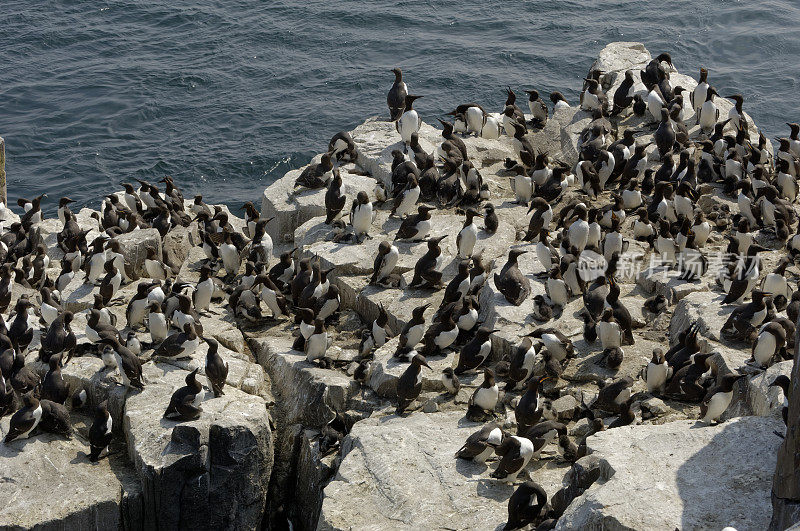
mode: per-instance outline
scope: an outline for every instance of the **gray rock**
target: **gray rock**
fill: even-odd
[[[719,529],[730,526],[740,529],[763,529],[768,525],[770,480],[775,464],[775,452],[781,441],[772,431],[783,429],[777,420],[760,417],[741,417],[716,426],[702,427],[691,421],[680,421],[659,425],[628,426],[599,432],[588,439],[587,444],[593,455],[602,461],[600,480],[572,502],[559,521],[556,529]],[[747,499],[747,504],[731,503],[731,492],[736,492],[737,499]]]
[[[551,158],[563,159],[562,153],[561,132],[573,119],[575,115],[579,110],[577,107],[561,108],[552,113],[543,129],[528,136],[535,149],[539,152],[547,152]]]
[[[423,412],[428,414],[437,412],[439,408],[438,404],[433,400],[427,400],[423,405]]]
[[[350,409],[350,402],[359,392],[359,384],[340,371],[320,368],[306,361],[306,356],[301,352],[293,351],[291,338],[279,336],[252,339],[250,345],[260,365],[266,369],[271,379],[274,392],[281,405],[282,422],[287,425],[299,423],[308,428],[320,429],[332,421],[337,412],[341,413]]]
[[[571,420],[578,405],[578,401],[571,395],[567,394],[552,402],[551,407],[557,419],[562,420]]]
[[[303,529],[316,529],[323,499],[323,487],[331,478],[335,472],[335,467],[332,462],[333,456],[327,457],[320,454],[320,432],[313,430],[302,430],[300,435],[299,452],[297,462],[297,468],[295,473],[296,481],[294,488],[294,493],[297,500],[295,515],[299,519]]]
[[[559,515],[563,513],[573,500],[585,492],[601,475],[603,463],[597,456],[591,455],[587,455],[576,461],[565,475],[563,481],[563,487],[552,496],[550,502],[553,509]]]
[[[416,289],[406,288],[402,289],[386,288],[368,285],[369,278],[365,276],[355,276],[353,277],[336,277],[334,281],[339,288],[343,307],[356,311],[365,322],[371,322],[378,316],[380,304],[382,303],[389,317],[389,327],[394,331],[400,332],[410,317],[413,308],[427,303],[432,304],[426,315],[427,322],[440,305],[444,294],[444,290],[435,291],[428,289]]]
[[[331,230],[324,222],[324,218],[315,218],[305,223],[295,231],[294,241],[297,245],[302,246],[307,256],[318,255],[324,268],[336,266],[336,275],[371,275],[378,247],[383,240],[393,241],[402,220],[390,216],[388,210],[379,210],[373,223],[371,238],[360,244],[338,243],[324,240]],[[447,236],[440,244],[444,260],[446,277],[453,276],[457,267],[455,258],[457,254],[456,236],[463,226],[464,217],[460,215],[435,213],[430,237]],[[482,258],[487,262],[505,255],[509,246],[515,242],[515,229],[507,223],[501,222],[496,233],[490,234],[479,230],[474,252],[482,252]],[[394,273],[401,274],[412,270],[419,258],[427,252],[427,243],[398,241],[394,244],[399,248],[400,256]]]
[[[318,529],[379,529],[400,527],[410,529],[494,529],[506,521],[508,499],[515,487],[490,478],[485,465],[452,458],[468,436],[481,425],[465,421],[462,410],[427,414],[417,413],[404,418],[393,416],[370,418],[357,423],[342,444],[342,461],[334,480],[325,487],[323,504]],[[560,485],[563,468],[549,468],[542,462],[529,465],[533,477],[550,493]]]
[[[270,402],[275,402],[271,395],[270,385],[264,369],[259,365],[250,361],[249,356],[229,349],[220,344],[218,352],[224,361],[228,363],[228,375],[223,393],[230,386],[237,388],[246,393],[259,396]],[[208,387],[205,377],[205,363],[208,347],[206,343],[202,342],[188,360],[184,359],[179,360],[166,358],[158,361],[169,364],[190,372],[196,368],[200,369],[198,375],[202,375],[201,381]]]
[[[601,364],[602,354],[602,349],[599,339],[592,344],[587,344],[583,337],[581,324],[580,334],[572,338],[576,353],[576,359],[565,368],[564,378],[574,382],[596,382],[601,379],[630,377],[637,381],[639,373],[652,357],[652,350],[657,347],[664,348],[664,341],[654,341],[643,337],[634,329],[635,345],[622,345],[623,355],[623,361],[619,368],[613,370]],[[578,299],[577,304],[582,307],[582,300]],[[626,306],[633,312],[631,304]]]
[[[183,386],[187,372],[168,365],[153,366],[144,391],[131,394],[125,404],[124,427],[129,453],[142,482],[145,502],[145,527],[176,527],[253,528],[259,526],[265,504],[272,463],[272,438],[266,404],[262,398],[231,388],[221,398],[216,398],[208,391],[201,405],[203,412],[199,420],[180,423],[161,418],[173,392]]]
[[[27,439],[15,441],[7,445],[0,443],[0,457],[4,477],[0,484],[0,528],[49,530],[74,529],[136,529],[142,527],[142,492],[138,479],[123,454],[118,453],[93,464],[88,459],[89,448],[85,435],[91,422],[90,418],[78,418],[73,414],[73,426],[76,433],[71,440],[48,433],[40,433]],[[10,416],[0,420],[1,432],[7,433]]]
[[[586,418],[579,418],[569,429],[569,435],[576,437],[581,437],[585,435],[589,432],[590,428],[590,421]]]
[[[221,346],[238,353],[249,353],[249,350],[244,339],[242,332],[238,329],[236,322],[229,311],[214,307],[216,315],[212,314],[207,316],[202,316],[201,319],[204,329],[203,334],[208,337],[212,337],[218,341]]]
[[[800,409],[800,364],[797,363],[800,339],[796,333],[795,338],[795,358],[790,377],[788,425],[785,432],[785,437],[779,449],[772,484],[772,503],[773,511],[770,526],[770,530],[782,530],[800,521],[800,472],[796,464],[797,455],[800,450],[800,424],[797,413]]]
[[[390,398],[396,398],[396,385],[399,378],[408,367],[409,362],[393,357],[398,344],[398,337],[389,340],[383,347],[375,350],[370,378],[368,384],[379,396]],[[441,377],[442,371],[447,367],[454,367],[456,363],[457,352],[449,351],[446,356],[431,357],[426,360],[432,369],[422,368],[422,381],[423,391],[433,391],[440,392],[445,390]]]
[[[58,262],[63,258],[64,254],[57,244],[57,235],[63,228],[58,218],[54,217],[55,218],[45,218],[38,225],[42,237],[47,248],[47,253],[51,260],[51,261]]]
[[[636,75],[651,59],[651,55],[642,43],[634,42],[613,42],[605,46],[600,52],[590,70],[599,70],[605,73],[602,78],[603,89],[608,90],[613,86],[617,86],[623,81],[625,70],[632,69]]]
[[[625,71],[632,70],[636,84],[633,88],[639,93],[645,94],[646,88],[641,83],[640,71],[645,67],[652,57],[650,53],[641,42],[614,42],[606,45],[591,68],[603,70],[604,74],[601,79],[604,88],[610,99],[623,80]],[[691,76],[679,73],[673,69],[670,73],[670,80],[673,86],[680,86],[691,92],[697,85],[697,81]],[[694,113],[688,97],[684,101],[685,113],[685,120],[691,136],[700,135],[699,126],[693,126]],[[733,105],[733,101],[719,97],[714,100],[720,111],[720,118],[725,119]],[[749,132],[752,139],[757,139],[759,134],[758,130],[750,116],[745,113],[750,125]],[[772,154],[772,145],[768,139],[768,151]],[[644,121],[650,122],[651,118],[648,114]],[[727,126],[726,130],[732,130],[732,126]],[[628,126],[635,126],[633,122]],[[654,122],[650,127],[654,129]],[[698,74],[692,71],[693,76]]]
[[[666,405],[664,401],[655,397],[653,397],[648,399],[641,402],[641,408],[648,411],[652,416],[657,417],[665,414],[671,411],[670,407]]]
[[[325,188],[314,190],[299,189],[295,192],[294,183],[304,168],[291,170],[264,190],[262,199],[261,214],[263,218],[275,216],[274,220],[267,224],[267,232],[272,237],[275,244],[291,242],[296,228],[312,218],[325,215],[325,208],[324,197],[326,192]],[[353,166],[342,166],[340,172],[345,189],[345,194],[348,198],[345,212],[349,212],[354,197],[361,191],[366,191],[370,196],[371,201],[375,199],[374,195],[375,179],[351,173],[347,170]],[[312,161],[318,163],[319,156]]]
[[[191,248],[199,243],[198,226],[193,222],[189,227],[177,226],[167,233],[163,240],[162,246],[163,260],[168,266],[174,270],[179,271],[186,260],[189,254]]]
[[[357,163],[359,167],[370,174],[375,180],[380,181],[387,185],[391,184],[391,167],[392,157],[391,152],[396,149],[403,149],[401,139],[395,128],[394,123],[371,118],[355,128],[350,134],[355,144],[358,155]],[[437,144],[442,142],[440,131],[423,122],[418,134],[421,147],[428,153],[433,152]]]
[[[699,323],[701,336],[720,342],[720,331],[733,309],[734,305],[722,305],[721,301],[725,298],[725,293],[709,292],[696,292],[686,295],[676,306],[670,324],[670,344],[675,344],[680,333],[688,328],[695,322]]]
[[[76,313],[91,308],[94,302],[94,294],[99,292],[99,287],[85,282],[85,275],[82,271],[78,271],[73,280],[62,293],[62,307],[65,311],[69,311]]]
[[[71,395],[84,389],[87,394],[87,407],[86,411],[91,412],[93,407],[107,400],[110,413],[116,428],[121,428],[124,405],[125,388],[119,384],[119,378],[116,371],[106,369],[101,359],[92,355],[85,355],[72,359],[62,370],[62,376],[69,387]],[[36,370],[43,377],[47,370],[44,364],[36,363]]]
[[[793,363],[792,361],[784,361],[773,365],[756,376],[747,378],[744,385],[738,385],[734,388],[734,392],[731,403],[723,416],[723,420],[735,417],[750,415],[767,416],[782,420],[783,394],[779,387],[768,387],[778,375],[785,375],[790,377]]]
[[[147,254],[147,249],[155,249],[157,258],[161,261],[161,238],[157,229],[141,229],[135,231],[120,235],[116,239],[120,242],[121,253],[124,257],[126,273],[128,277],[134,280],[146,275],[144,264]]]
[[[573,115],[569,123],[561,129],[561,146],[562,160],[572,167],[576,164],[579,158],[580,152],[579,140],[582,132],[586,129],[591,122],[591,114],[578,108],[578,102],[575,102],[576,111]]]
[[[709,273],[698,281],[694,282],[689,282],[677,279],[681,272],[676,270],[667,270],[667,268],[662,266],[655,266],[642,270],[637,277],[637,284],[645,291],[650,294],[664,294],[673,304],[679,301],[691,293],[705,291],[709,291],[710,287],[709,282]]]

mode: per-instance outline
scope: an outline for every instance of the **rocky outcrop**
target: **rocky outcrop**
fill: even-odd
[[[795,340],[795,357],[791,371],[791,385],[789,391],[789,400],[788,423],[783,441],[778,451],[777,461],[772,482],[772,518],[768,527],[772,530],[783,530],[796,525],[800,520],[800,469],[798,462],[800,451],[800,365],[798,361],[798,349],[800,342],[797,334]]]
[[[792,361],[785,361],[774,364],[759,374],[747,379],[744,386],[736,386],[731,403],[722,418],[727,419],[747,415],[768,416],[782,420],[783,394],[779,387],[770,387],[771,383],[780,375],[790,376],[793,363]]]
[[[174,270],[179,270],[186,260],[192,247],[199,243],[198,227],[196,223],[192,223],[189,227],[178,226],[169,231],[163,239],[162,246],[162,261]]]
[[[296,189],[293,184],[304,168],[295,170],[289,171],[285,176],[273,183],[264,190],[261,206],[261,213],[264,218],[275,216],[275,220],[267,224],[267,231],[276,243],[292,243],[295,229],[310,219],[325,215],[325,188],[316,190]],[[352,165],[340,166],[340,171],[348,200],[346,204],[346,214],[352,204],[352,199],[362,190],[367,192],[374,201],[375,180],[353,172],[356,168]],[[316,157],[311,163],[318,163],[320,157]]]
[[[147,256],[147,250],[152,249],[156,251],[156,256],[160,261],[162,257],[161,237],[157,229],[152,228],[150,229],[142,229],[120,235],[116,238],[120,245],[120,251],[124,258],[125,262],[126,275],[130,278],[135,280],[147,274],[145,268],[144,263]]]
[[[254,528],[259,526],[265,506],[273,456],[269,418],[265,402],[262,398],[244,393],[234,388],[226,388],[223,396],[216,398],[208,391],[202,402],[203,413],[198,420],[181,423],[162,418],[158,413],[166,409],[173,391],[183,386],[187,372],[168,365],[154,365],[151,369],[145,389],[128,397],[125,404],[124,429],[130,457],[142,481],[146,528]]]
[[[114,454],[94,464],[88,461],[89,446],[86,438],[91,419],[82,417],[73,417],[73,436],[70,440],[58,435],[41,433],[30,438],[0,445],[0,529],[34,529],[48,531],[67,529],[145,529],[141,485],[122,448],[113,448]],[[10,418],[5,416],[0,422],[0,431],[7,433]]]
[[[106,400],[118,431],[119,457],[90,470],[111,486],[100,499],[80,491],[55,508],[67,522],[82,527],[245,528],[290,524],[299,529],[390,528],[499,528],[505,523],[508,499],[515,487],[490,479],[494,461],[485,466],[452,458],[454,453],[479,426],[465,418],[466,402],[483,379],[481,370],[460,374],[461,389],[454,397],[443,391],[442,371],[457,364],[460,345],[427,360],[433,370],[422,370],[422,393],[403,418],[393,415],[397,382],[408,363],[394,358],[397,338],[373,352],[364,386],[353,380],[361,332],[384,308],[395,336],[417,306],[428,303],[427,323],[442,301],[443,290],[376,287],[368,284],[379,242],[393,240],[401,220],[389,216],[388,204],[377,204],[369,239],[358,245],[334,241],[339,229],[323,224],[325,190],[295,190],[293,183],[303,168],[291,171],[264,190],[261,215],[279,253],[297,246],[302,257],[317,256],[341,294],[341,311],[329,326],[328,364],[311,363],[291,346],[298,332],[293,320],[238,321],[224,305],[215,301],[201,316],[205,337],[215,337],[230,368],[224,397],[204,395],[203,414],[197,421],[178,423],[160,418],[165,406],[188,372],[198,367],[202,378],[207,347],[204,343],[187,359],[153,359],[149,348],[143,354],[145,390],[127,391],[101,361],[82,330],[98,287],[85,284],[82,271],[62,293],[65,308],[74,311],[80,353],[62,371],[72,391],[86,390],[90,407]],[[496,330],[487,364],[495,368],[502,389],[511,353],[525,334],[540,326],[555,328],[573,341],[575,356],[563,365],[563,373],[544,381],[540,390],[544,416],[566,422],[571,442],[579,442],[592,425],[581,410],[594,401],[603,382],[627,376],[633,380],[635,420],[631,426],[611,429],[589,438],[590,455],[576,461],[549,443],[520,476],[543,485],[562,528],[764,528],[768,483],[781,430],[779,390],[767,386],[777,374],[789,374],[789,363],[775,365],[762,374],[747,366],[748,348],[719,336],[733,306],[723,305],[711,271],[695,284],[678,280],[676,272],[653,266],[650,246],[633,240],[617,272],[622,301],[633,318],[635,345],[623,345],[624,359],[618,368],[603,363],[600,341],[585,341],[581,298],[576,296],[546,322],[535,320],[533,295],[546,295],[544,273],[533,244],[519,240],[529,224],[528,206],[511,203],[513,175],[503,162],[518,155],[509,137],[494,140],[464,136],[471,163],[481,172],[500,222],[494,235],[479,229],[476,248],[491,271],[479,298],[481,324]],[[738,383],[724,424],[708,428],[695,424],[699,407],[649,395],[640,374],[655,348],[667,349],[694,322],[700,323],[702,351],[711,353],[718,376],[742,369],[752,376]],[[119,237],[129,278],[144,276],[146,250],[153,247],[183,282],[196,283],[204,255],[196,223],[174,228],[162,239],[154,228]],[[403,148],[393,123],[371,119],[351,131],[359,161],[340,165],[348,211],[356,192],[364,190],[374,199],[375,184],[391,182],[391,151]],[[535,150],[572,166],[578,159],[581,133],[592,118],[575,105],[553,112],[544,128],[526,136]],[[8,459],[21,468],[29,447],[48,475],[24,478],[41,491],[62,479],[61,451],[80,455],[86,425],[73,441],[52,441],[38,435]],[[628,68],[638,75],[651,56],[640,43],[613,43],[603,50],[595,63],[610,98]],[[776,529],[791,520],[800,488],[790,472],[797,440],[791,427],[775,477]],[[451,281],[458,266],[456,237],[465,217],[460,209],[435,210],[431,236],[442,236],[443,281]],[[510,305],[492,280],[515,246],[529,251],[518,260],[533,292],[520,306]],[[519,388],[501,391],[494,419],[510,432],[515,432]],[[408,284],[426,243],[396,242],[401,255],[395,272]],[[626,113],[614,127],[635,129],[640,144],[652,140],[653,123]],[[39,226],[40,236],[53,250],[50,276],[58,274],[57,221],[50,219]],[[700,209],[739,208],[712,185],[704,185]],[[109,308],[123,329],[126,303],[137,289],[136,281],[123,287]],[[655,293],[667,294],[671,304],[657,317],[642,312],[645,298]],[[441,130],[424,123],[419,133],[422,148],[433,153],[442,140]],[[85,208],[77,217],[91,239],[98,234],[97,213]],[[557,218],[565,205],[586,200],[586,194],[568,189],[553,205]],[[7,491],[14,516],[23,510],[19,497],[0,483],[0,506]],[[36,361],[37,333],[27,361],[42,376],[48,368]],[[40,512],[21,526],[56,526]],[[709,253],[725,245],[722,231],[709,237]],[[772,267],[781,251],[762,252],[765,271]],[[672,71],[673,82],[691,90],[694,80]],[[606,191],[590,205],[601,209],[610,202]],[[539,356],[532,373],[539,378],[547,369]],[[54,445],[55,458],[48,457],[38,442]],[[229,222],[240,231],[245,221],[230,215]],[[748,503],[731,504],[731,491]],[[77,480],[83,480],[85,460],[80,460]],[[731,103],[718,99],[723,115]],[[694,122],[686,104],[687,124]]]
[[[369,529],[390,528],[425,529],[443,528],[454,529],[494,529],[505,522],[507,501],[514,487],[490,478],[486,466],[469,461],[457,460],[453,456],[472,432],[480,428],[478,424],[465,421],[461,412],[432,413],[416,413],[404,418],[393,416],[369,419],[356,423],[342,444],[342,462],[334,479],[325,489],[318,529]],[[537,475],[537,479],[549,492],[556,489],[564,472]]]
[[[661,425],[626,426],[601,432],[589,438],[586,445],[602,463],[600,479],[570,505],[558,523],[557,529],[685,529],[733,527],[739,529],[765,529],[769,519],[769,484],[775,461],[775,453],[781,440],[773,431],[781,429],[782,423],[774,419],[759,417],[741,417],[716,426],[706,426],[690,421],[679,421]],[[737,498],[748,503],[732,503],[731,495],[735,491]]]
[[[299,423],[307,427],[319,429],[328,424],[336,415],[349,409],[351,400],[359,393],[359,386],[353,379],[338,371],[321,368],[308,362],[304,353],[291,350],[292,343],[290,339],[280,337],[256,338],[250,343],[258,361],[268,372],[273,382],[273,392],[280,398],[281,416],[288,424]]]

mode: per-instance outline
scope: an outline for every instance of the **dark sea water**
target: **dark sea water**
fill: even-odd
[[[462,2],[444,1],[361,2],[357,1],[155,0],[3,0],[0,10],[0,135],[6,138],[10,198],[48,192],[50,212],[57,197],[67,193],[82,205],[99,206],[99,195],[119,188],[118,182],[136,177],[153,180],[172,174],[187,195],[202,191],[207,200],[237,205],[248,199],[258,200],[265,185],[326,148],[328,139],[339,130],[350,129],[371,115],[386,115],[385,95],[393,80],[390,68],[400,65],[413,92],[426,96],[415,105],[428,122],[468,100],[499,111],[505,99],[503,87],[560,90],[574,102],[581,79],[604,44],[619,40],[643,41],[653,54],[669,50],[679,71],[695,75],[702,65],[710,69],[710,81],[725,95],[739,90],[745,97],[745,108],[771,137],[787,132],[784,122],[800,120],[798,101],[800,58],[800,3],[795,0],[593,1]]]

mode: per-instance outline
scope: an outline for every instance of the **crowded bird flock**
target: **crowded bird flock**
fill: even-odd
[[[563,510],[526,469],[530,462],[551,457],[569,465],[587,454],[587,439],[596,433],[654,419],[644,403],[656,397],[707,426],[721,421],[741,380],[755,377],[775,363],[792,359],[800,299],[793,270],[800,247],[800,223],[794,235],[800,161],[800,125],[792,123],[776,149],[749,121],[740,94],[729,95],[728,113],[721,112],[712,73],[702,68],[696,88],[682,88],[673,78],[672,57],[664,52],[639,70],[630,70],[613,80],[601,69],[591,69],[576,103],[553,91],[546,101],[530,87],[520,99],[509,86],[494,113],[475,103],[458,104],[441,122],[441,135],[434,143],[422,138],[424,101],[398,67],[387,100],[390,122],[400,139],[390,150],[390,173],[367,190],[347,187],[348,174],[370,177],[357,142],[347,131],[332,136],[326,153],[297,176],[291,196],[325,189],[322,240],[343,250],[374,244],[376,251],[365,290],[420,294],[428,300],[401,313],[382,304],[357,334],[357,355],[344,363],[331,354],[342,313],[354,311],[338,281],[337,267],[302,245],[273,237],[274,214],[245,203],[241,223],[223,207],[207,205],[199,195],[187,201],[168,175],[156,184],[142,180],[104,198],[101,210],[79,221],[67,196],[58,200],[59,231],[50,240],[42,229],[44,196],[19,200],[20,217],[3,206],[0,287],[0,416],[9,418],[3,444],[14,445],[43,431],[72,437],[71,416],[82,411],[94,418],[86,434],[89,461],[103,459],[116,430],[107,403],[90,404],[85,389],[70,388],[61,372],[82,355],[99,357],[129,395],[148,387],[142,365],[163,360],[186,360],[204,343],[208,349],[203,365],[188,372],[160,415],[175,425],[202,418],[204,403],[224,395],[229,366],[214,338],[204,332],[203,321],[222,307],[246,334],[266,323],[282,323],[267,334],[291,333],[292,349],[322,369],[347,372],[369,394],[378,352],[391,346],[393,359],[402,364],[388,415],[420,415],[433,380],[440,381],[436,408],[460,408],[476,428],[453,458],[491,464],[489,478],[514,485],[504,529],[554,529]],[[202,258],[193,264],[193,280],[181,276],[186,264],[168,264],[158,244],[133,255],[119,242],[126,234],[153,228],[163,242],[176,227],[195,227]],[[675,333],[664,331],[677,302],[700,285],[721,296],[714,304],[731,309],[719,331],[696,319]],[[575,162],[532,141],[563,111],[576,106],[588,117],[576,133]],[[508,145],[511,152],[485,180],[470,140]],[[752,353],[742,366],[721,371],[711,337]],[[647,293],[631,295],[625,270],[636,253],[648,259]],[[643,336],[659,343],[631,375],[614,377]],[[490,313],[512,312],[523,305],[530,308],[510,335]],[[90,287],[91,304],[78,312],[67,311],[66,298],[80,286]],[[598,376],[576,380],[574,368],[585,352],[593,352]],[[460,218],[460,229],[433,237],[443,215]],[[334,452],[350,427],[327,430]],[[789,378],[781,374],[768,383],[788,396]],[[578,398],[565,414],[552,404],[567,395]],[[433,377],[430,360],[454,360]],[[137,286],[128,301],[117,296],[127,283]],[[72,329],[80,312],[84,331]],[[776,263],[765,272],[764,254]],[[499,251],[487,258],[486,248],[499,245]],[[579,423],[587,427],[577,437],[573,428]],[[574,332],[558,324],[580,323]],[[142,275],[131,274],[138,260]]]

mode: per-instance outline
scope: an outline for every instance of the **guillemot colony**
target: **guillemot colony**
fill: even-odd
[[[796,127],[776,152],[737,103],[715,97],[713,70],[706,88],[675,70],[668,54],[653,59],[640,43],[614,43],[605,48],[587,75],[581,101],[569,106],[555,93],[553,112],[543,112],[540,95],[526,86],[532,116],[523,114],[510,87],[490,105],[458,104],[444,131],[428,126],[423,98],[412,110],[413,72],[399,73],[386,103],[396,123],[373,118],[350,132],[333,135],[328,152],[266,188],[260,213],[249,203],[241,219],[224,207],[182,197],[178,182],[146,183],[106,197],[100,211],[70,212],[68,200],[59,201],[59,218],[42,217],[39,198],[20,202],[22,217],[4,208],[2,291],[5,331],[0,362],[0,428],[9,441],[0,450],[8,482],[0,483],[0,526],[57,525],[62,519],[80,527],[255,527],[340,528],[388,527],[515,528],[515,522],[569,530],[611,521],[631,528],[766,527],[784,404],[777,375],[790,373],[797,313],[793,259],[799,248],[784,230],[796,224]],[[82,493],[52,488],[63,480],[88,486]],[[659,480],[659,495],[645,488]],[[645,457],[629,448],[636,439]],[[26,485],[25,498],[12,492]]]

